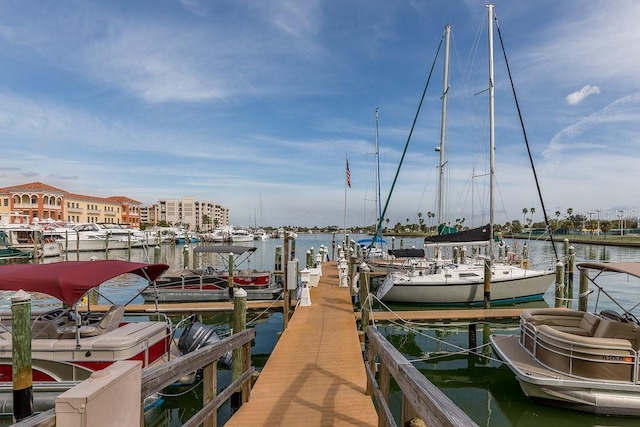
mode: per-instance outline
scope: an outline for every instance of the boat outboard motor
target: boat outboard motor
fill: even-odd
[[[221,341],[213,327],[197,322],[193,322],[186,327],[179,339],[178,344],[178,348],[183,355],[204,347],[214,344]],[[227,368],[230,368],[232,363],[232,353],[230,350],[218,360]]]

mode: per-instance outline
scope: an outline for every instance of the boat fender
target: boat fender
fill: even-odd
[[[220,339],[213,327],[198,322],[194,322],[186,326],[178,342],[178,348],[182,354],[186,354],[196,350],[216,343],[220,341]],[[231,368],[232,356],[232,352],[230,351],[220,357],[219,361],[227,368]]]

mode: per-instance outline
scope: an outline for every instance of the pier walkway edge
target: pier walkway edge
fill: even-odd
[[[378,417],[371,397],[366,395],[366,374],[349,289],[340,287],[337,266],[332,261],[322,264],[322,275],[319,286],[310,289],[311,305],[297,308],[251,391],[250,398],[227,422],[226,426],[326,425],[377,426]]]

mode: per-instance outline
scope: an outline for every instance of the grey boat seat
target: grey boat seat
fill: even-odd
[[[115,305],[110,308],[98,322],[87,325],[80,326],[80,338],[97,336],[116,329],[122,321],[125,311],[125,307],[122,305]],[[58,330],[61,339],[74,338],[76,335],[76,327],[72,325]]]

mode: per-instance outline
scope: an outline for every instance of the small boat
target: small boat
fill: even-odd
[[[357,241],[358,246],[359,246],[362,253],[364,254],[364,258],[368,260],[375,259],[386,259],[388,255],[387,252],[387,243],[380,235],[376,235],[371,238],[361,239]]]
[[[228,301],[232,296],[233,289],[229,287],[230,253],[234,256],[232,269],[233,275],[233,287],[242,287],[247,293],[247,298],[251,300],[269,300],[278,298],[282,292],[282,287],[276,283],[271,272],[266,270],[253,270],[249,268],[243,269],[241,267],[257,249],[257,247],[217,245],[200,245],[193,248],[193,257],[210,254],[214,257],[213,264],[205,268],[180,270],[166,273],[162,278],[152,283],[140,293],[146,302],[211,301]]]
[[[159,316],[161,320],[149,320],[149,316],[138,317],[126,314],[124,305],[113,305],[104,313],[92,312],[89,304],[86,310],[79,310],[79,303],[88,292],[108,280],[127,273],[133,274],[154,282],[169,266],[165,264],[147,264],[116,260],[100,260],[96,261],[74,261],[43,264],[22,264],[0,265],[0,291],[22,291],[47,295],[60,301],[60,306],[46,311],[33,311],[31,321],[31,340],[34,404],[34,411],[50,409],[55,396],[88,378],[93,373],[121,360],[140,360],[144,367],[156,366],[172,357],[194,350],[199,346],[190,344],[195,334],[199,337],[212,335],[203,324],[185,328],[176,349],[173,338],[175,328],[165,316]],[[5,411],[11,412],[12,398],[12,355],[13,341],[11,312],[0,313],[0,403]],[[215,341],[212,337],[206,340],[207,345]]]
[[[8,246],[0,246],[0,260],[28,259],[33,258],[33,251],[22,250]]]
[[[242,242],[250,242],[254,240],[254,236],[253,233],[246,229],[233,229],[231,232],[230,236],[231,242],[235,243]]]
[[[0,215],[0,244],[27,253],[32,253],[34,258],[51,257],[60,256],[63,250],[61,245],[53,239],[43,236],[43,232],[42,228],[38,223],[38,219],[34,217],[32,225],[29,222],[29,216],[16,213],[9,213],[11,214]]]
[[[270,239],[270,234],[265,231],[266,230],[258,229],[253,233],[254,235],[254,240],[260,241],[264,241]]]
[[[598,303],[600,295],[608,296],[622,311],[622,315],[610,310],[598,311],[597,302],[594,312],[559,309],[530,309],[521,314],[519,335],[491,335],[491,343],[495,352],[513,371],[524,393],[535,402],[586,412],[611,415],[640,416],[640,323],[635,315],[630,312],[639,305],[627,310],[596,282],[597,278],[612,277],[607,273],[617,273],[628,287],[629,276],[640,279],[640,262],[605,263],[588,262],[577,265],[579,270],[596,271],[596,278],[588,278],[598,289]]]

